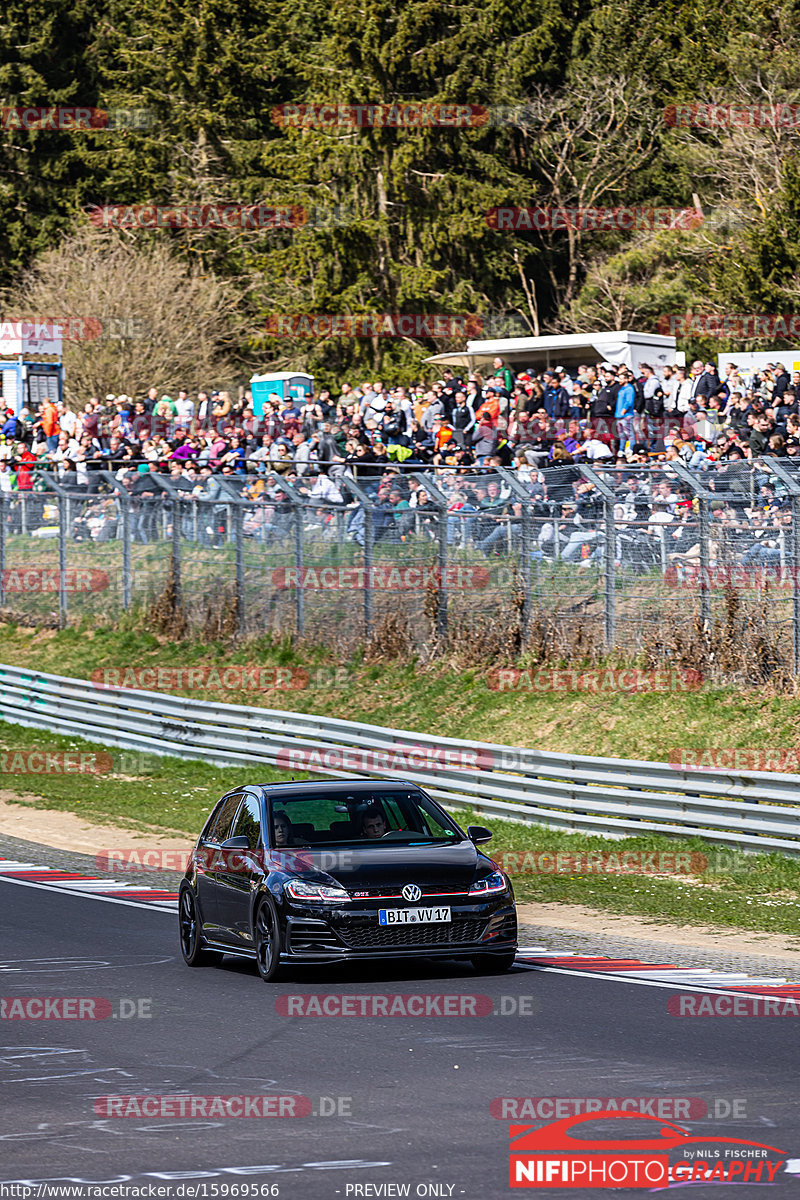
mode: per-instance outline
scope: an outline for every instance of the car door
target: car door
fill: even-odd
[[[224,857],[220,851],[221,844],[228,838],[242,799],[240,790],[223,798],[202,834],[197,850],[196,864],[198,896],[204,934],[213,941],[220,940],[219,894],[220,888],[220,876],[224,870]]]
[[[252,933],[250,925],[250,900],[255,867],[260,860],[259,851],[262,845],[261,801],[253,794],[245,793],[228,836],[232,838],[247,838],[248,850],[224,852],[216,877],[219,929],[220,939],[239,947],[252,948]]]

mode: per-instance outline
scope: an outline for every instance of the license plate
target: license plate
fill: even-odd
[[[451,909],[447,907],[424,907],[412,909],[379,909],[379,924],[384,925],[430,923],[451,923]]]

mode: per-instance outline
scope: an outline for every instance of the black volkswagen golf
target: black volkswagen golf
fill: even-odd
[[[219,800],[200,835],[179,890],[180,945],[189,966],[209,965],[228,953],[254,959],[262,978],[272,982],[290,965],[417,957],[468,958],[480,973],[505,971],[514,963],[518,924],[510,879],[476,848],[493,836],[486,828],[471,825],[465,833],[422,789],[408,782],[328,781],[242,786]]]

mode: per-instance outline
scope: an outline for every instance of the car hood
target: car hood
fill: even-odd
[[[492,864],[479,852],[471,841],[465,840],[454,844],[424,846],[392,845],[363,848],[356,846],[298,851],[296,872],[311,881],[334,880],[348,891],[368,891],[374,889],[399,888],[410,882],[424,888],[435,886],[467,891],[479,867],[491,869]]]

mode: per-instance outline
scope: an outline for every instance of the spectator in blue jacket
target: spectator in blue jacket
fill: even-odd
[[[623,449],[627,443],[632,441],[635,399],[634,376],[630,370],[624,370],[620,373],[621,385],[617,394],[615,411],[616,429],[616,435],[618,443],[618,451]]]

